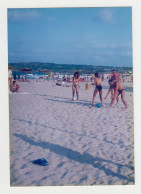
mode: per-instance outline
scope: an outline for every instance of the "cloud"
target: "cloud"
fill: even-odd
[[[52,22],[56,21],[56,18],[51,16],[47,16],[45,20],[48,22]]]
[[[18,42],[22,43],[27,42],[29,42],[29,39],[27,38],[21,38]]]
[[[77,50],[82,49],[84,48],[84,44],[83,46],[82,43],[80,41],[76,40],[71,40],[73,41],[69,41],[69,48],[72,49],[79,49]],[[68,46],[67,47],[68,49]]]
[[[91,45],[92,50],[93,49],[98,49],[96,48],[101,49],[103,49],[101,50],[106,49],[115,49],[119,47],[119,45],[112,44],[108,44],[100,43],[99,44],[95,44]]]
[[[118,46],[121,48],[127,48],[132,49],[132,42],[125,42],[127,43],[122,43]]]
[[[105,22],[112,23],[114,22],[114,17],[115,9],[111,8],[103,8],[98,14],[98,16],[101,20]]]
[[[11,9],[13,10],[8,10],[8,17],[9,21],[17,22],[24,21],[31,21],[31,20],[40,18],[41,14],[39,11],[33,10],[26,10],[28,9],[24,10],[20,10],[14,9],[16,10]]]
[[[95,49],[96,48],[102,48],[100,49],[104,48],[103,49],[108,47],[108,45],[106,44],[100,43],[102,44],[93,44],[91,47]]]
[[[128,57],[132,56],[133,52],[132,54],[132,51],[124,50],[126,51],[119,52],[119,54],[117,55],[124,57]]]
[[[77,44],[73,46],[76,48],[79,49],[83,48],[82,47],[82,45],[81,44]]]
[[[92,43],[91,48],[96,49],[96,48],[101,49],[132,49],[132,43],[130,42],[125,42],[127,43],[113,44],[115,43],[109,44],[100,43],[98,44],[93,44]]]
[[[12,52],[10,52],[9,51],[8,56],[14,56],[16,55]]]
[[[101,58],[101,56],[97,55],[93,55],[95,56],[89,56],[90,60],[100,60]]]

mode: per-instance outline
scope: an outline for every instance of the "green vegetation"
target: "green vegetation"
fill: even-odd
[[[103,73],[110,72],[114,69],[118,72],[121,73],[130,72],[134,71],[132,69],[132,67],[117,67],[105,66],[101,66],[83,65],[69,64],[60,64],[50,63],[34,62],[30,62],[28,63],[9,63],[8,65],[13,67],[12,71],[20,71],[20,69],[27,68],[32,68],[33,70],[33,72],[38,72],[42,69],[46,69],[53,72],[66,73],[74,73],[75,71],[79,71],[81,75],[83,73],[89,74],[97,72]]]

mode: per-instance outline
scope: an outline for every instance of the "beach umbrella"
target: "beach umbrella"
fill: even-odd
[[[24,68],[19,71],[26,73],[29,73],[33,71],[33,69],[29,68]]]

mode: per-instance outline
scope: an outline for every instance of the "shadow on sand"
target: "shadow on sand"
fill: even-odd
[[[71,104],[75,104],[78,105],[87,106],[87,107],[91,105],[91,102],[87,101],[85,101],[85,102],[81,100],[77,101],[74,101],[74,102],[70,100],[68,101],[61,100],[55,99],[46,98],[43,100],[48,100],[54,102],[65,103],[69,104],[67,103]]]
[[[89,164],[93,166],[93,167],[98,169],[104,171],[107,176],[111,176],[116,177],[123,180],[125,180],[127,181],[126,185],[129,182],[134,182],[134,179],[120,174],[119,173],[121,167],[126,167],[132,170],[134,170],[134,168],[132,166],[124,165],[119,164],[111,161],[100,158],[95,158],[89,154],[86,153],[82,154],[76,151],[74,151],[71,149],[63,147],[59,145],[46,142],[42,141],[43,142],[36,142],[32,137],[32,139],[26,136],[27,135],[17,134],[13,134],[13,135],[30,144],[30,145],[37,146],[38,146],[44,149],[48,149],[56,154],[66,157],[69,159],[73,160],[82,164]],[[118,173],[116,173],[111,170],[104,167],[101,163],[102,162],[112,163],[118,167]]]
[[[13,119],[13,120],[21,122],[25,122],[26,123],[30,126],[35,125],[36,127],[40,126],[38,127],[42,127],[46,129],[49,128],[55,131],[56,130],[60,132],[61,131],[63,133],[68,133],[70,135],[74,135],[72,134],[79,136],[80,138],[87,137],[92,139],[96,139],[98,141],[100,140],[96,137],[98,136],[94,134],[88,135],[86,135],[86,131],[85,130],[81,131],[84,132],[80,134],[74,131],[69,131],[65,129],[64,130],[60,129],[62,128],[52,127],[48,125],[42,124],[35,122],[37,123],[30,122],[32,121],[27,121],[23,119]]]
[[[47,95],[43,95],[39,94],[41,95],[35,94],[33,95],[44,97],[48,97],[43,99],[46,100],[47,100],[55,102],[67,103],[71,104],[75,104],[84,106],[88,106],[91,105],[91,101],[83,100],[81,100],[77,101],[77,99],[74,103],[71,98],[68,98],[56,96]],[[52,98],[49,98],[50,97]]]

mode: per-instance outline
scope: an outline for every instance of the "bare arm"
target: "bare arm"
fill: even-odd
[[[96,85],[96,78],[94,78],[94,85]]]
[[[78,86],[80,89],[80,75],[78,78]]]
[[[75,83],[76,79],[74,75],[73,78],[73,83]]]

